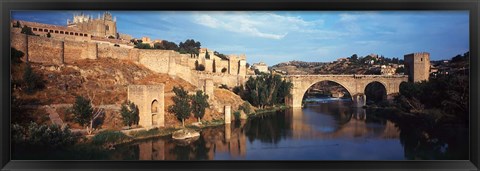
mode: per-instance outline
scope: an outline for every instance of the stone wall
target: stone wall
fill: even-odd
[[[44,37],[34,36],[27,36],[28,38],[27,46],[28,60],[31,62],[39,63],[60,64],[63,62],[63,58],[64,48],[63,41],[60,41]]]
[[[75,41],[61,40],[38,36],[28,36],[12,31],[11,36],[11,46],[27,54],[25,59],[33,62],[49,64],[56,64],[71,63],[77,60],[86,59],[109,58],[133,61],[143,65],[154,72],[168,74],[174,77],[179,77],[192,84],[198,86],[202,86],[198,84],[200,80],[209,79],[213,79],[215,87],[224,84],[231,87],[239,85],[245,80],[245,74],[242,65],[246,63],[244,59],[237,57],[232,57],[233,62],[226,60],[221,60],[213,54],[210,56],[214,59],[203,59],[206,70],[201,72],[195,70],[195,61],[203,62],[201,58],[193,58],[187,54],[183,54],[170,50],[137,49],[133,48],[117,47],[103,43]],[[224,73],[220,72],[224,68],[228,70]],[[215,61],[215,73],[213,73],[214,69],[213,61]]]
[[[97,44],[95,43],[82,42],[72,41],[64,41],[64,62],[67,63],[71,63],[77,60],[82,59],[96,59],[97,57]]]

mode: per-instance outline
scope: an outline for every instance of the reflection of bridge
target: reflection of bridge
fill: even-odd
[[[343,75],[288,75],[283,77],[293,83],[293,87],[291,93],[291,97],[287,98],[286,104],[295,107],[301,107],[302,103],[303,97],[308,88],[309,88],[316,83],[323,81],[331,81],[339,84],[345,88],[349,92],[357,106],[363,106],[365,103],[365,90],[368,84],[377,82],[383,85],[386,91],[387,96],[394,94],[399,92],[399,85],[403,82],[408,82],[408,76],[406,75]]]

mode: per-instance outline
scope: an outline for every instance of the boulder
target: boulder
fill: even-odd
[[[183,129],[179,129],[181,130],[176,131],[172,134],[172,138],[178,140],[191,139],[189,138],[199,137],[200,135],[200,133],[192,129],[185,128]]]

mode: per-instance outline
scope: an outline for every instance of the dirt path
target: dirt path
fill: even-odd
[[[55,106],[49,106],[47,105],[43,107],[45,108],[45,109],[49,115],[49,117],[53,124],[55,124],[61,126],[64,124],[63,120],[61,119],[59,115],[56,111]]]

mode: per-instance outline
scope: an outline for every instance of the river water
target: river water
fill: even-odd
[[[347,99],[317,98],[309,98],[308,103],[304,108],[289,109],[272,113],[251,119],[222,126],[203,129],[199,138],[189,144],[173,140],[168,137],[155,138],[119,146],[109,153],[109,159],[118,160],[395,160],[418,159],[465,159],[468,155],[468,149],[462,148],[461,142],[455,141],[453,137],[442,138],[432,137],[433,133],[423,130],[420,125],[418,129],[411,129],[408,123],[398,123],[407,121],[396,121],[382,117],[382,114],[387,114],[394,111],[371,111],[360,108],[352,108],[351,101]]]

